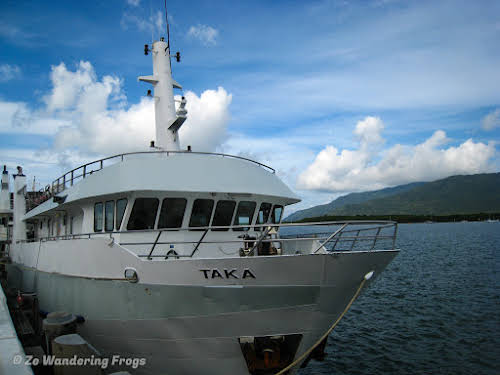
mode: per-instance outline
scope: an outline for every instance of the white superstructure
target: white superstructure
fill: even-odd
[[[104,355],[118,355],[145,358],[146,364],[132,371],[136,374],[273,374],[290,364],[310,347],[339,315],[367,273],[374,271],[377,276],[398,252],[394,248],[396,225],[390,222],[338,223],[320,223],[323,227],[313,233],[309,227],[302,233],[297,232],[297,225],[281,223],[285,206],[300,201],[268,166],[237,156],[179,150],[178,130],[186,118],[184,98],[176,113],[173,89],[181,87],[172,79],[169,45],[161,39],[145,50],[153,55],[153,75],[138,78],[154,85],[156,143],[149,151],[116,155],[75,168],[57,179],[42,192],[28,192],[22,168],[14,175],[13,198],[13,231],[10,252],[9,282],[23,290],[37,293],[41,308],[47,312],[61,310],[84,316],[85,322],[78,330]],[[0,211],[11,215],[7,171],[1,181]],[[117,368],[131,370],[124,365]]]

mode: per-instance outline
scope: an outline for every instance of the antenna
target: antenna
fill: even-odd
[[[150,0],[150,14],[151,32],[151,44],[153,44],[154,40],[154,35],[153,37],[154,29],[153,13],[152,8],[152,0]]]
[[[164,1],[165,9],[166,20],[167,38],[167,48],[170,48],[170,41],[169,28],[168,15],[167,8],[167,4],[166,0]]]

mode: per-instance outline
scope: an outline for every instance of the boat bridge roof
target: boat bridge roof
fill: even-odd
[[[64,203],[72,202],[83,199],[100,196],[135,191],[207,192],[237,194],[248,194],[272,196],[286,199],[287,204],[296,203],[300,200],[277,176],[272,168],[245,158],[222,154],[187,152],[159,152],[155,151],[123,154],[86,164],[67,173],[54,182],[52,189],[55,196],[60,197],[65,197]],[[51,199],[34,208],[25,215],[26,219],[60,206]],[[106,166],[105,161],[114,163]]]

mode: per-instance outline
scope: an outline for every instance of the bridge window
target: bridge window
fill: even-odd
[[[251,224],[256,205],[256,202],[246,201],[240,201],[238,205],[237,211],[234,220],[233,225],[242,225]],[[238,231],[244,231],[242,230],[248,231],[249,228],[233,228],[233,230]]]
[[[162,203],[158,225],[158,228],[181,228],[187,201],[187,200],[183,198],[165,198]]]
[[[106,201],[105,206],[105,231],[113,231],[114,223],[114,210],[115,202],[113,201]]]
[[[196,199],[193,204],[191,216],[189,224],[190,227],[204,227],[209,226],[209,224],[213,208],[214,201],[209,199]]]
[[[94,232],[101,232],[103,229],[103,202],[99,202],[94,204]]]
[[[276,224],[280,223],[282,217],[283,211],[283,206],[279,205],[275,205],[273,208],[272,217],[272,221],[275,225]]]
[[[271,212],[271,207],[273,206],[269,203],[262,203],[259,210],[257,218],[256,224],[264,224],[268,222],[269,216]],[[258,231],[262,230],[262,227],[256,227],[255,230]]]
[[[116,201],[116,230],[120,230],[121,225],[125,211],[127,204],[127,200],[128,199],[124,198]]]
[[[217,202],[217,203],[212,224],[212,226],[230,226],[236,204],[236,202],[232,201],[225,200],[221,200]],[[218,229],[211,229],[214,231],[228,231],[230,228],[220,228]]]
[[[128,230],[134,230],[153,229],[154,227],[159,201],[157,198],[136,198],[130,216],[127,227]]]

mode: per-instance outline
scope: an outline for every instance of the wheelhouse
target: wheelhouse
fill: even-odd
[[[277,178],[272,169],[249,160],[222,154],[199,154],[190,152],[166,153],[153,152],[120,155],[113,158],[116,162],[106,167],[102,161],[90,163],[69,172],[54,182],[48,190],[50,196],[39,198],[38,205],[28,201],[28,211],[24,219],[31,233],[27,240],[34,241],[87,235],[91,237],[110,236],[125,243],[140,256],[148,255],[158,233],[163,233],[162,242],[168,241],[168,250],[178,254],[190,253],[202,235],[204,240],[239,241],[243,238],[256,239],[267,226],[281,223],[285,206],[298,201],[291,191]],[[234,255],[239,249],[234,250],[234,242],[231,249],[218,246],[222,250]],[[158,174],[147,173],[143,167],[145,163]],[[226,178],[231,174],[241,175],[236,178]],[[95,170],[88,166],[95,164],[99,167]],[[205,256],[216,256],[210,250]]]

